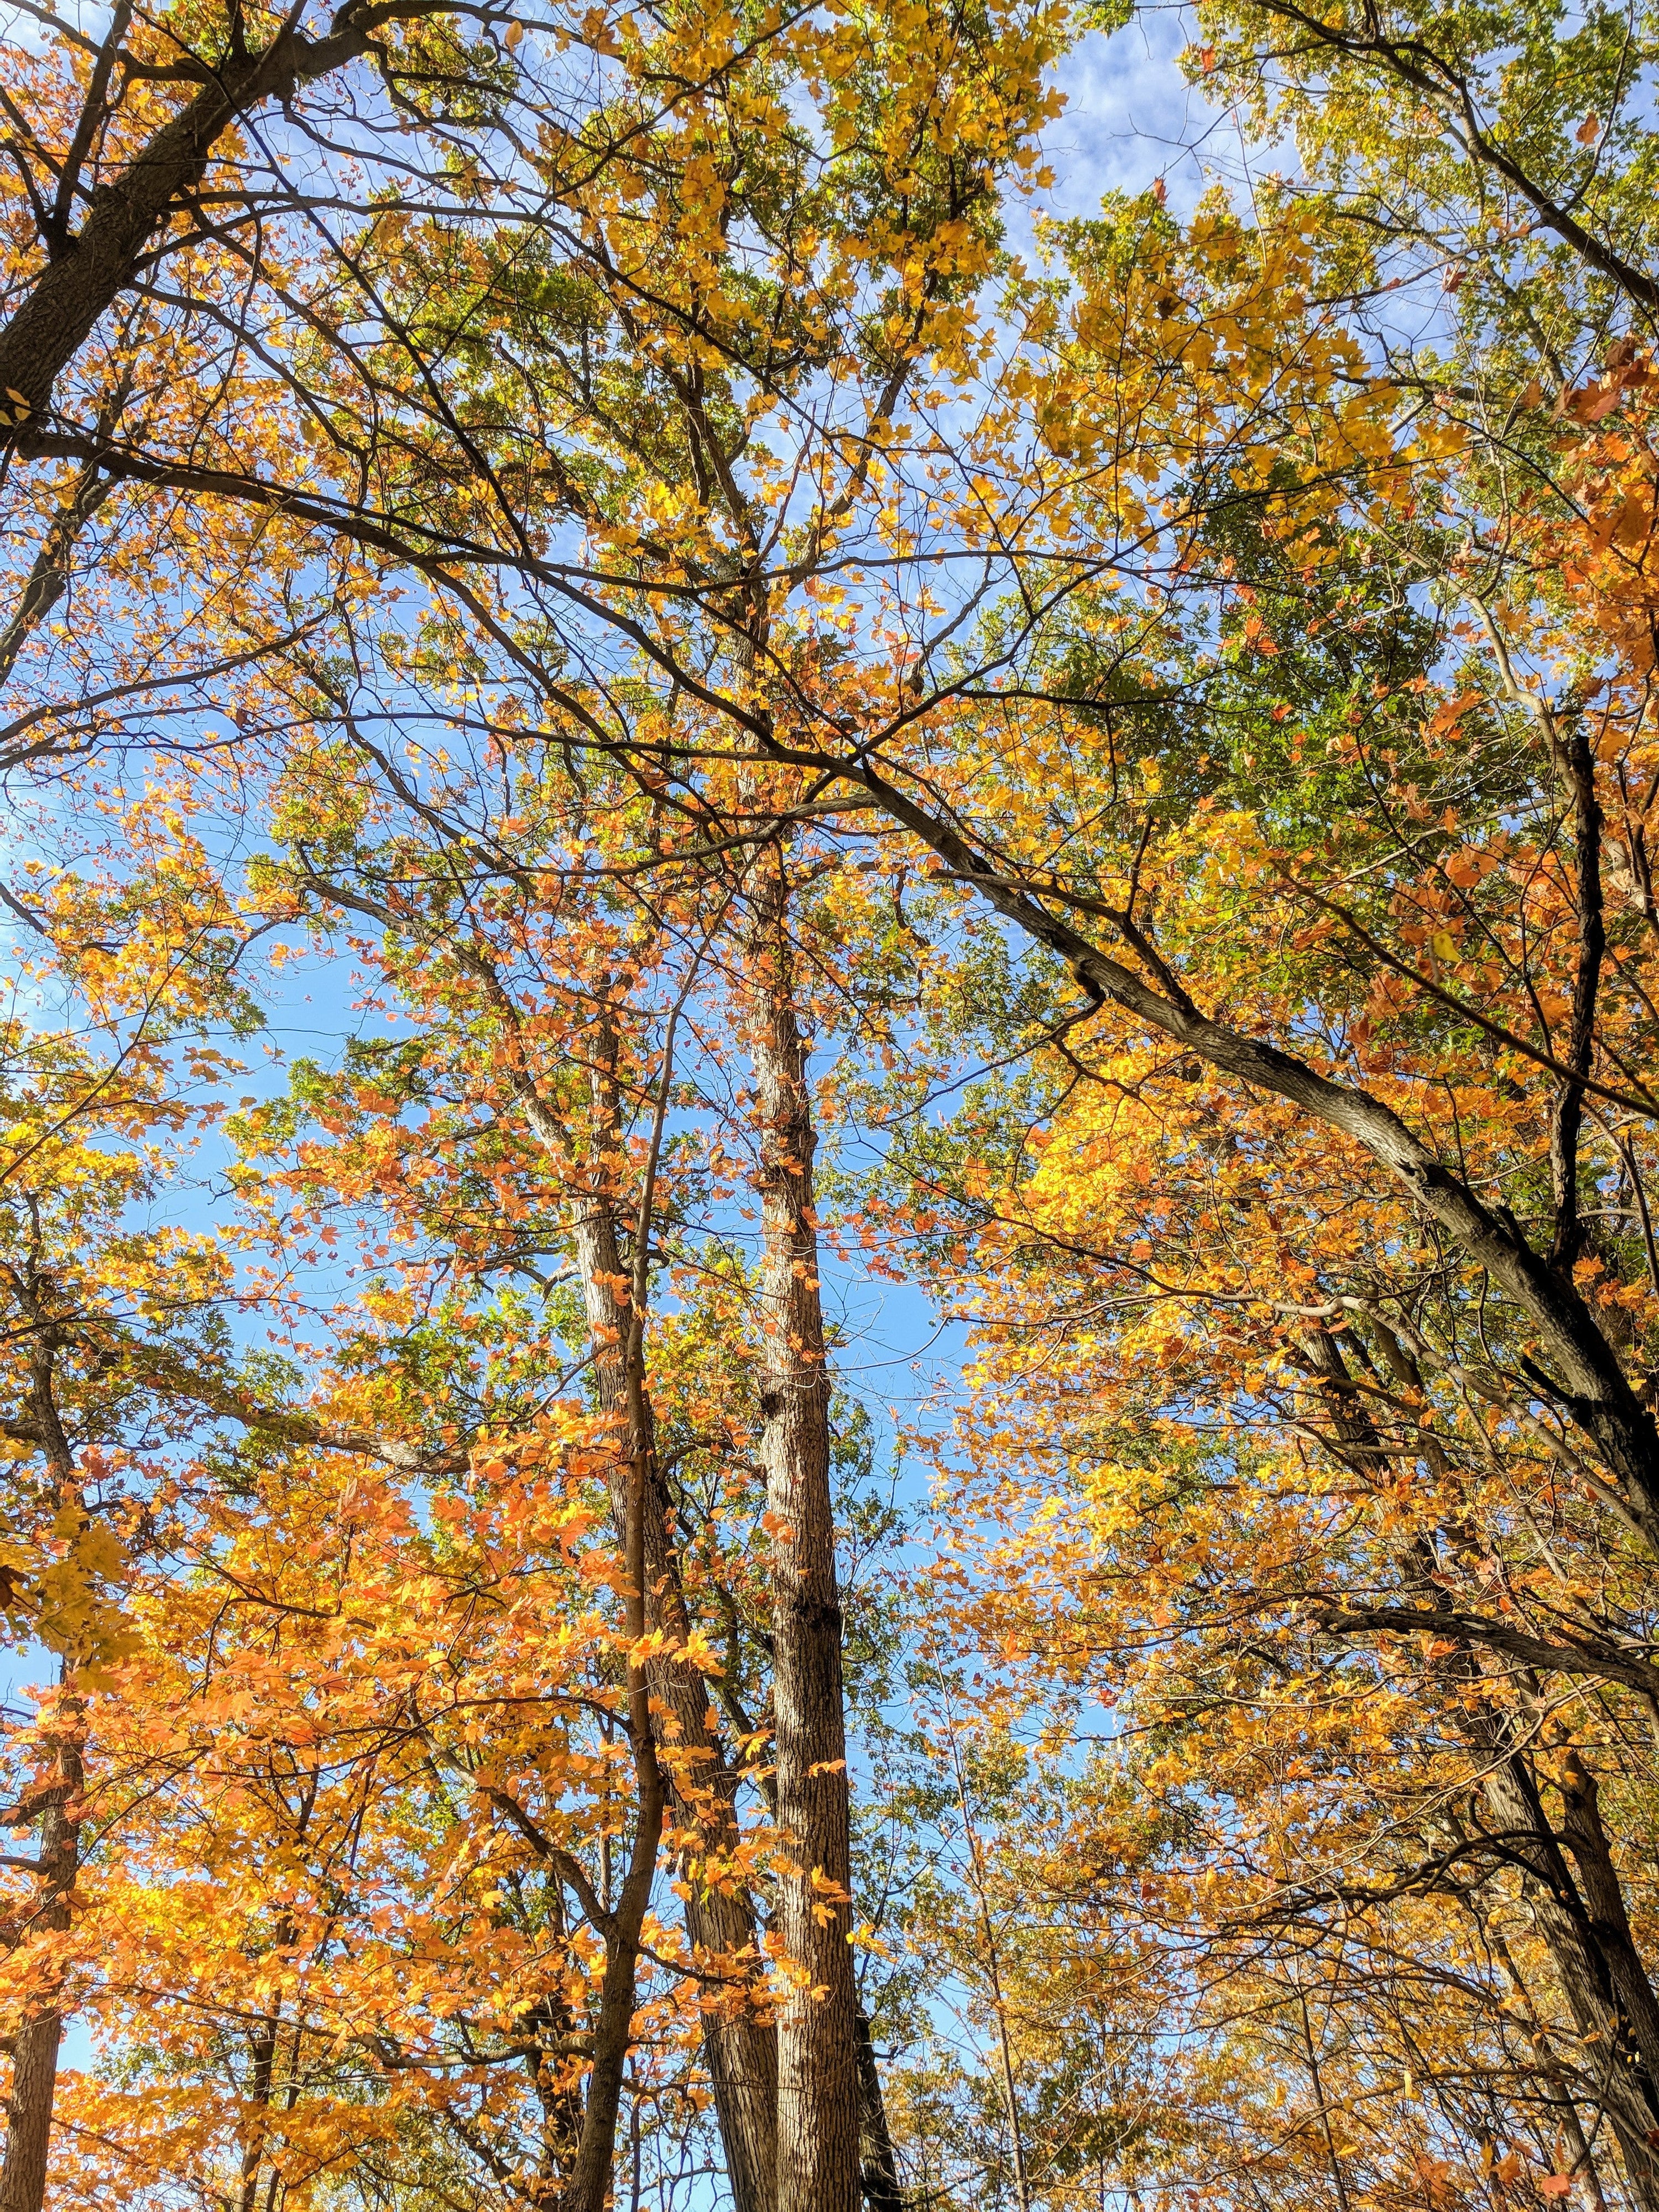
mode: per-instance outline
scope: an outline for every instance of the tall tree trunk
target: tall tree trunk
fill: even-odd
[[[51,1996],[15,2033],[12,2088],[8,2103],[3,2161],[0,2163],[0,2212],[40,2212],[45,2196],[58,2053],[64,2021],[60,2004]],[[30,1931],[66,1931],[70,1917],[68,1900],[78,1867],[78,1826],[70,1811],[84,1783],[80,1753],[71,1731],[52,1739],[56,1772],[41,1805],[39,1857],[40,1900],[32,1916]]]
[[[741,1841],[736,1805],[737,1780],[718,1734],[703,1675],[695,1666],[670,1657],[651,1662],[650,1692],[678,1723],[676,1754],[667,1774],[678,1834],[696,1838],[686,1866],[685,1928],[693,1953],[718,1974],[718,1961],[749,1960],[757,1980],[763,1960],[752,1909],[745,1894],[720,1881],[717,1871]],[[727,1964],[728,1995],[708,1994],[702,2015],[702,2037],[736,2212],[772,2212],[775,2190],[777,2062],[775,2031],[755,2008],[761,1993],[739,1966]],[[595,1357],[600,1403],[625,1418],[627,1390],[622,1352],[630,1322],[618,1287],[624,1282],[613,1206],[598,1194],[586,1200],[575,1232],[576,1254]],[[643,1534],[647,1619],[683,1646],[690,1634],[678,1550],[670,1535],[670,1506],[659,1478],[653,1436],[647,1462],[647,1503]],[[653,1419],[647,1394],[641,1410],[648,1433]],[[613,1486],[612,1515],[619,1518],[623,1502]]]
[[[639,1799],[630,1860],[615,1905],[587,1908],[604,1935],[606,1959],[580,2127],[564,2199],[571,2212],[604,2212],[611,2194],[618,2116],[629,2053],[643,1925],[653,1891],[668,1805],[668,1772],[659,1753],[652,1669],[631,1656],[627,1667],[628,1730]],[[617,1259],[615,1227],[609,1202],[593,1197],[585,1205],[576,1238],[584,1283],[608,1301],[597,1321],[591,1302],[589,1316],[602,1401],[622,1431],[623,1449],[611,1455],[608,1480],[613,1514],[623,1553],[628,1632],[635,1649],[644,1641],[653,1612],[656,1468],[654,1425],[645,1382],[641,1307]],[[541,1096],[527,1063],[521,1063],[520,1091],[533,1133],[568,1169],[573,1161],[569,1132]],[[487,957],[479,957],[479,967],[518,1035],[517,1014]],[[635,1271],[635,1292],[643,1288],[641,1271]]]
[[[1659,2086],[1621,1995],[1620,1982],[1574,1882],[1522,1756],[1496,1759],[1483,1786],[1487,1805],[1526,1864],[1522,1887],[1594,2076],[1594,2095],[1607,2115],[1619,2144],[1628,2189],[1640,2212],[1659,2212],[1659,2161],[1654,2144],[1659,2131]],[[1632,1945],[1632,1958],[1646,1994],[1641,2012],[1650,2012],[1654,1997]]]
[[[47,1996],[14,2034],[12,2089],[8,2101],[3,2156],[0,2158],[0,2212],[40,2212],[45,2195],[58,2056],[64,2022],[55,1960],[48,1966]],[[44,1733],[53,1771],[32,1796],[40,1821],[36,1897],[22,1934],[62,1934],[70,1924],[70,1899],[79,1867],[78,1803],[84,1786],[80,1705],[72,1690],[72,1663],[66,1657],[52,1726]],[[37,1332],[29,1354],[30,1385],[25,1410],[45,1452],[53,1504],[59,1513],[82,1504],[72,1450],[60,1415],[54,1383],[58,1336],[41,1298],[32,1266],[27,1284],[16,1284]]]
[[[762,1119],[762,1200],[767,1234],[762,1289],[768,1319],[763,1394],[769,1508],[793,1538],[787,1557],[780,1545],[775,1614],[775,1815],[794,1840],[802,1871],[778,1915],[786,1960],[802,1983],[775,2027],[755,2010],[759,1988],[732,1975],[732,1997],[704,2007],[703,2043],[736,2212],[850,2212],[862,2191],[873,2212],[896,2212],[902,2197],[866,2022],[862,2052],[848,1928],[850,1857],[830,1464],[829,1392],[812,1210],[813,1133],[805,1049],[791,995],[785,886],[781,878],[758,913],[753,945],[761,981],[752,1044]],[[692,1867],[684,1921],[694,1953],[710,1963],[761,1958],[753,1906],[742,1889],[696,1875],[728,1859],[739,1839],[736,1785],[700,1671],[672,1657],[652,1662],[649,1690],[678,1722],[677,1755],[664,1770],[679,1833],[695,1835],[702,1867]],[[580,1194],[574,1238],[602,1406],[626,1419],[632,1310],[611,1194],[592,1188]],[[690,1632],[668,1497],[658,1474],[650,1401],[641,1377],[637,1414],[646,1442],[645,1597],[649,1621],[682,1644]],[[574,1164],[571,1133],[539,1093],[526,1062],[520,1092],[536,1135],[568,1168]],[[615,1108],[599,1100],[598,1127],[610,1130]],[[620,1527],[623,1500],[614,1483],[611,1508]]]
[[[1577,1750],[1571,1749],[1564,1756],[1562,1777],[1563,1810],[1562,1838],[1577,1864],[1579,1890],[1584,1902],[1589,1933],[1605,1964],[1607,1978],[1650,2082],[1659,2086],[1659,2002],[1631,1928],[1620,1879],[1599,1812],[1599,1785]]]
[[[776,1917],[790,1987],[778,2007],[778,2212],[854,2212],[860,2196],[860,2075],[853,1951],[848,1941],[850,1900],[849,1799],[842,1702],[842,1638],[830,1484],[830,1389],[819,1285],[813,1174],[815,1138],[805,1042],[794,1004],[787,890],[780,857],[757,898],[749,947],[751,969],[748,1044],[757,1089],[763,1232],[763,1458],[773,1534],[775,1762],[779,1825],[797,1872],[781,1881]]]
[[[649,1662],[648,1692],[677,1722],[676,1755],[662,1770],[679,1835],[691,1835],[698,1845],[684,1915],[691,1948],[726,1990],[713,1999],[704,1991],[702,2040],[736,2212],[775,2212],[777,2045],[771,2022],[760,2015],[762,1954],[752,1911],[744,1892],[708,1872],[729,1858],[741,1838],[736,1811],[737,1778],[724,1753],[701,1671],[682,1660],[668,1656]],[[670,1509],[657,1462],[653,1413],[635,1332],[629,1271],[622,1265],[615,1195],[605,1176],[583,1163],[569,1123],[544,1097],[525,1044],[519,1013],[486,949],[474,945],[469,955],[515,1042],[518,1092],[532,1133],[576,1186],[574,1248],[588,1324],[599,1402],[643,1445],[642,1598],[647,1620],[683,1645],[690,1635],[678,1551],[670,1536]],[[592,1151],[621,1150],[620,1095],[613,1076],[616,1035],[606,1019],[598,1038]],[[628,1483],[619,1458],[608,1478],[613,1522],[621,1540],[628,1522]],[[753,1978],[732,1961],[753,1960]]]
[[[245,2132],[240,2164],[240,2184],[236,2212],[256,2212],[258,2181],[267,2135],[281,2009],[280,2000],[275,2002],[252,2039],[248,2093],[244,2103],[252,2108]]]
[[[905,2198],[900,2185],[897,2161],[885,2110],[882,2085],[868,2017],[860,2004],[856,2017],[857,2048],[860,2079],[861,2186],[867,2212],[904,2212]]]
[[[642,1929],[654,1882],[666,1803],[645,1667],[632,1658],[628,1664],[628,1724],[638,1798],[634,1841],[621,1893],[605,1929],[606,1958],[580,2134],[566,2199],[572,2212],[604,2212],[611,2192],[618,2112],[629,2052]],[[647,1632],[645,1540],[647,1452],[638,1376],[638,1327],[628,1339],[629,1466],[624,1539],[628,1627],[635,1646]]]

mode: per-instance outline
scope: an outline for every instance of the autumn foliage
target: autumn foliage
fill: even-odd
[[[1141,34],[1125,12],[1047,0],[659,9],[347,0],[333,12],[118,4],[97,16],[25,4],[9,27],[0,209],[0,744],[8,1000],[0,1025],[0,1607],[9,1645],[0,1879],[1,2209],[755,2212],[1659,2210],[1659,350],[1647,15],[1202,0],[1170,88],[1190,104],[1192,158],[1082,216],[1068,167],[1108,126],[1068,94]]]

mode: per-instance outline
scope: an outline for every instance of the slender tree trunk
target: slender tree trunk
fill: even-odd
[[[4,2154],[0,2159],[0,2212],[40,2212],[45,2196],[59,2048],[64,2020],[58,1996],[56,1960],[48,1965],[47,1996],[14,2034],[12,2086],[7,2106]],[[70,1901],[79,1866],[79,1824],[76,1812],[84,1785],[79,1701],[72,1695],[72,1666],[66,1659],[53,1723],[46,1736],[54,1771],[40,1793],[39,1887],[24,1936],[66,1932],[70,1923]],[[30,1355],[31,1384],[27,1407],[44,1446],[52,1490],[58,1509],[81,1506],[81,1495],[72,1453],[58,1411],[55,1387],[56,1334],[50,1325],[40,1327]],[[30,1283],[31,1311],[45,1321]]]
[[[905,2200],[899,2179],[897,2160],[890,2130],[869,2019],[860,2004],[856,2015],[857,2050],[860,2081],[861,2188],[867,2212],[904,2212]]]
[[[51,1999],[16,2031],[3,2159],[0,2167],[0,2212],[40,2212],[45,2195],[58,2056],[64,2018],[59,2005]],[[61,1932],[70,1926],[69,1897],[78,1865],[78,1827],[66,1809],[82,1789],[81,1757],[72,1743],[61,1739],[58,1747],[58,1772],[42,1811],[39,1856],[43,1900],[33,1917],[33,1929]]]
[[[778,1915],[785,1959],[801,1982],[785,2027],[757,2014],[755,1984],[733,1978],[733,2000],[704,2007],[703,2040],[736,2212],[848,2212],[859,2199],[861,2143],[865,2196],[875,2212],[896,2212],[902,2200],[866,2022],[861,2054],[848,1926],[850,1850],[830,1473],[829,1395],[811,1203],[812,1128],[804,1046],[790,994],[782,884],[755,940],[763,978],[753,1051],[762,1113],[762,1193],[767,1237],[762,1283],[768,1322],[763,1393],[769,1506],[793,1541],[778,1562],[774,1698],[778,1736],[775,1807],[801,1859],[801,1878]],[[675,1756],[664,1771],[680,1834],[696,1836],[703,1865],[695,1869],[684,1917],[693,1953],[713,1963],[761,1957],[752,1905],[740,1888],[695,1875],[720,1866],[739,1840],[736,1789],[700,1671],[670,1659],[652,1663],[649,1690],[678,1722]],[[574,1238],[602,1405],[622,1417],[628,1403],[631,1308],[611,1196],[595,1189],[581,1195]],[[649,1621],[683,1641],[690,1631],[668,1500],[657,1474],[649,1397],[640,1384],[638,1414],[647,1442],[643,1588]],[[520,1091],[538,1137],[570,1166],[570,1133],[539,1095],[526,1066]],[[779,2147],[788,2133],[787,2173]]]
[[[819,1285],[813,1178],[814,1132],[806,1051],[794,1005],[786,889],[780,866],[757,900],[750,944],[752,997],[748,1039],[758,1100],[763,1225],[763,1458],[773,1534],[775,1759],[779,1826],[797,1871],[780,1883],[776,1921],[790,1987],[778,2007],[778,2212],[853,2212],[860,2196],[860,2075],[853,1952],[848,1942],[850,1894],[849,1803],[842,1685],[842,1617],[837,1588],[830,1477],[830,1388]]]
[[[254,2038],[247,2100],[253,2109],[252,2122],[246,2130],[243,2146],[237,2212],[256,2212],[258,2179],[266,2141],[281,2006],[274,2005]]]
[[[649,1669],[650,1692],[678,1723],[675,1758],[667,1774],[678,1834],[696,1838],[684,1867],[690,1893],[683,1908],[692,1954],[731,1978],[728,1996],[706,1998],[702,2037],[736,2212],[771,2212],[775,2186],[777,2059],[775,2030],[755,2008],[759,1992],[738,1960],[757,1978],[763,1958],[747,1895],[721,1881],[719,1869],[741,1840],[735,1800],[737,1784],[716,1729],[703,1675],[696,1667],[670,1659],[653,1661]],[[620,1346],[625,1342],[629,1317],[617,1287],[625,1281],[610,1200],[595,1195],[576,1227],[576,1254],[596,1358],[600,1401],[609,1411],[625,1416],[626,1385]],[[690,1634],[677,1548],[670,1539],[668,1503],[657,1478],[654,1448],[647,1451],[647,1494],[643,1533],[647,1619],[683,1644]],[[623,1500],[613,1489],[613,1514],[620,1517]],[[641,1407],[648,1431],[652,1416],[647,1396]]]
[[[604,2212],[611,2192],[621,2095],[630,2051],[641,1938],[653,1887],[665,1808],[665,1791],[657,1755],[648,1685],[643,1666],[630,1660],[628,1671],[629,1727],[639,1803],[629,1867],[605,1932],[606,1958],[580,2136],[566,2201],[573,2212]],[[646,1634],[645,1505],[647,1449],[639,1416],[638,1388],[630,1386],[630,1459],[625,1541],[628,1626],[636,1644]],[[630,1385],[637,1373],[636,1362],[629,1358]]]
[[[604,2212],[611,2195],[621,2099],[629,2052],[642,1932],[653,1892],[667,1809],[667,1780],[659,1751],[651,1678],[645,1665],[631,1656],[627,1667],[628,1730],[637,1789],[637,1814],[629,1864],[614,1905],[607,1900],[599,1914],[607,1953],[580,2134],[564,2201],[571,2212]],[[624,1554],[626,1623],[635,1648],[644,1641],[652,1614],[651,1530],[656,1521],[654,1425],[644,1381],[643,1268],[635,1268],[631,1294],[628,1278],[617,1265],[611,1271],[606,1323],[592,1335],[604,1404],[618,1419],[625,1441],[611,1468],[609,1487]],[[522,1089],[532,1126],[544,1145],[569,1164],[568,1133],[542,1098],[526,1069]],[[602,1218],[612,1222],[608,1255],[588,1246],[584,1277],[605,1257],[615,1258],[614,1222],[607,1203]],[[586,1217],[578,1235],[591,1234],[594,1217]]]
[[[702,1674],[694,1666],[668,1656],[651,1661],[647,1689],[677,1721],[676,1755],[662,1775],[672,1798],[678,1835],[693,1837],[699,1846],[684,1915],[691,1949],[727,1987],[725,1998],[704,1999],[702,2040],[736,2212],[774,2212],[776,2139],[776,2042],[770,2021],[757,2012],[762,1954],[747,1895],[715,1873],[741,1840],[736,1810],[737,1781],[721,1747]],[[486,952],[474,949],[477,969],[520,1046],[518,1091],[533,1133],[576,1185],[574,1244],[590,1334],[599,1401],[643,1444],[642,1596],[647,1620],[684,1644],[689,1629],[677,1549],[670,1539],[670,1507],[658,1473],[653,1407],[637,1358],[629,1273],[621,1261],[614,1194],[602,1175],[583,1171],[571,1127],[542,1096],[532,1060],[523,1053],[518,1012]],[[614,1030],[602,1024],[592,1103],[594,1134],[599,1147],[620,1145],[619,1095],[608,1071],[615,1052]],[[609,1478],[613,1522],[621,1540],[628,1520],[628,1486],[618,1459]],[[753,1978],[734,1961],[753,1960]]]

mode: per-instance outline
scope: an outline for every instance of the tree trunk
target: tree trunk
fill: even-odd
[[[1619,2142],[1629,2190],[1641,2212],[1659,2212],[1659,2163],[1652,2140],[1659,2128],[1659,2090],[1632,2026],[1591,1917],[1584,1909],[1523,1760],[1516,1753],[1496,1760],[1483,1784],[1488,1806],[1527,1861],[1522,1888],[1589,2063],[1595,2070],[1595,2092]]]
[[[604,2212],[611,2192],[617,2119],[629,2051],[641,1935],[653,1887],[665,1808],[665,1795],[656,1747],[648,1683],[643,1666],[630,1659],[628,1669],[629,1730],[639,1801],[633,1846],[620,1897],[605,1929],[606,1959],[581,2128],[567,2197],[571,2212]],[[635,1645],[646,1634],[645,1505],[647,1449],[639,1414],[636,1358],[629,1358],[629,1470],[624,1540],[628,1627]]]
[[[1605,1963],[1607,1975],[1649,2081],[1659,2086],[1659,2002],[1631,1929],[1621,1886],[1599,1812],[1599,1786],[1577,1750],[1570,1750],[1564,1759],[1562,1836],[1576,1863],[1591,1936]]]
[[[805,1043],[794,1006],[786,889],[780,872],[759,895],[749,945],[752,968],[749,1047],[757,1082],[761,1155],[763,1464],[773,1535],[775,1756],[779,1828],[797,1871],[780,1882],[776,1920],[789,1986],[778,2010],[778,2212],[854,2212],[860,2195],[860,2075],[853,1951],[848,1942],[850,1894],[849,1800],[842,1703],[842,1640],[830,1483],[830,1388],[820,1297],[812,1167],[815,1140]]]
[[[1618,1876],[1600,1820],[1595,1783],[1576,1753],[1566,1759],[1564,1834],[1580,1869],[1576,1883],[1504,1709],[1481,1687],[1480,1704],[1467,1710],[1462,1722],[1481,1757],[1480,1791],[1505,1854],[1521,1868],[1522,1891],[1580,2040],[1595,2068],[1595,2094],[1619,2142],[1631,2194],[1642,2212],[1659,2212],[1659,2006],[1632,1935]],[[1376,1480],[1388,1474],[1389,1462],[1335,1338],[1322,1328],[1303,1338],[1304,1350],[1328,1410],[1334,1450],[1356,1472]],[[1435,1578],[1433,1551],[1422,1540],[1399,1564],[1404,1584],[1429,1610],[1447,1611],[1451,1601]],[[1456,1648],[1442,1664],[1463,1685],[1483,1685],[1480,1658],[1468,1643],[1448,1632]]]
[[[775,2212],[777,2061],[775,2028],[755,2008],[763,1999],[762,1954],[751,1907],[744,1892],[708,1872],[730,1858],[741,1838],[735,1808],[738,1782],[719,1739],[703,1675],[693,1665],[659,1656],[647,1666],[648,1692],[678,1723],[674,1756],[661,1771],[673,1804],[678,1838],[695,1840],[684,1916],[691,1950],[708,1965],[719,1996],[703,1995],[702,2040],[736,2212]],[[690,1634],[678,1553],[670,1538],[669,1504],[658,1472],[653,1407],[641,1370],[642,1345],[635,1340],[629,1274],[621,1262],[615,1196],[599,1175],[580,1173],[572,1129],[541,1094],[532,1062],[520,1051],[517,1089],[533,1133],[576,1185],[573,1242],[590,1334],[599,1402],[643,1445],[642,1598],[647,1620],[683,1644]],[[600,1144],[620,1149],[620,1097],[608,1071],[615,1036],[606,1024],[600,1038],[593,1099],[595,1134]],[[518,1014],[487,953],[474,948],[476,967],[521,1048]],[[613,1522],[622,1540],[628,1521],[627,1486],[620,1458],[608,1477]],[[732,1962],[753,1961],[752,1972]]]
[[[14,2063],[3,2161],[0,2165],[0,2212],[40,2212],[45,2197],[58,2052],[64,2022],[61,2005],[50,1997],[18,2030],[14,2039]],[[83,1778],[80,1752],[70,1736],[56,1740],[58,1773],[42,1804],[39,1860],[42,1899],[32,1917],[32,1930],[61,1932],[70,1926],[69,1899],[78,1866],[78,1826],[69,1809],[82,1790]]]
[[[258,2180],[267,2133],[280,2015],[280,2001],[272,2006],[266,2020],[253,2038],[247,2104],[253,2107],[251,2120],[246,2131],[241,2155],[240,2191],[236,2212],[256,2212]]]
[[[667,1774],[678,1835],[696,1839],[686,1863],[685,1928],[693,1953],[720,1973],[716,1962],[748,1960],[757,1975],[763,1959],[747,1896],[720,1883],[716,1871],[741,1840],[735,1802],[737,1784],[716,1729],[703,1675],[694,1665],[659,1658],[648,1668],[651,1692],[679,1724],[674,1757]],[[736,2212],[771,2212],[775,2190],[777,2062],[775,2029],[754,2008],[758,1992],[741,1966],[726,1966],[729,1995],[706,2001],[701,2033]],[[625,1280],[611,1203],[597,1194],[587,1200],[575,1234],[576,1255],[593,1345],[600,1403],[625,1418],[627,1389],[622,1353],[629,1320],[617,1286]],[[643,1539],[647,1620],[684,1644],[690,1632],[677,1549],[669,1537],[669,1504],[656,1477],[654,1438],[648,1438]],[[623,1499],[613,1485],[612,1516],[621,1520]],[[647,1395],[642,1409],[648,1431],[652,1416]]]
[[[0,2212],[40,2212],[46,2190],[58,2053],[64,2025],[56,1959],[48,1962],[47,1999],[15,2033],[12,2081],[0,2174]],[[52,1725],[45,1734],[56,1771],[38,1795],[40,1820],[37,1899],[23,1933],[61,1934],[70,1926],[70,1898],[79,1866],[78,1805],[84,1786],[80,1704],[71,1692],[72,1668],[66,1658]],[[37,1300],[37,1286],[31,1278],[24,1299],[38,1330],[29,1355],[30,1386],[26,1406],[44,1447],[55,1503],[59,1511],[82,1504],[75,1462],[58,1407],[55,1382],[58,1334]]]
[[[861,2188],[867,2212],[904,2212],[904,2197],[899,2181],[897,2162],[888,2123],[869,2019],[860,2004],[856,2015],[857,2050],[860,2081]]]
[[[642,1929],[652,1896],[667,1808],[667,1771],[659,1755],[652,1671],[631,1656],[627,1666],[628,1729],[638,1794],[638,1811],[629,1863],[616,1905],[592,1915],[602,1925],[607,1956],[580,2133],[564,2201],[574,2212],[604,2212],[611,2193],[618,2115],[629,2052]],[[589,1198],[576,1232],[583,1280],[610,1300],[592,1334],[602,1403],[623,1431],[623,1449],[610,1455],[609,1489],[624,1558],[627,1625],[635,1649],[644,1640],[653,1612],[656,1478],[654,1425],[644,1381],[643,1320],[616,1258],[615,1222],[609,1206]],[[538,1092],[526,1070],[524,1098],[534,1133],[568,1164],[571,1157],[567,1131]],[[602,1224],[610,1226],[608,1246],[595,1238]],[[608,1282],[599,1262],[611,1260]]]

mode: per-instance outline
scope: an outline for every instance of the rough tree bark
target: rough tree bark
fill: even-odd
[[[860,2196],[860,2074],[854,1960],[849,1942],[850,1872],[849,1806],[842,1701],[842,1637],[830,1480],[830,1385],[819,1283],[813,1172],[815,1139],[806,1046],[798,1017],[782,858],[768,854],[752,904],[746,1043],[755,1075],[760,1136],[763,1458],[773,1534],[775,1758],[779,1825],[799,1872],[780,1883],[776,1923],[793,1990],[780,2005],[778,2024],[778,2212],[853,2212]]]
[[[3,2163],[0,2163],[0,2212],[40,2212],[46,2190],[58,2053],[64,2021],[61,2005],[51,1997],[19,2027],[15,2036],[11,2093],[8,2101]],[[56,1769],[40,1806],[40,1900],[31,1917],[29,1932],[67,1930],[71,1919],[68,1900],[78,1866],[78,1826],[70,1810],[82,1787],[82,1760],[71,1735],[65,1734],[54,1742]]]
[[[249,2082],[243,2101],[248,2113],[243,2134],[236,2212],[257,2212],[258,2191],[267,2135],[281,2014],[281,1999],[275,2001],[251,2039]]]
[[[1659,2212],[1659,2163],[1653,2140],[1659,2129],[1659,2082],[1649,2050],[1655,1998],[1626,1930],[1627,1956],[1615,1965],[1561,1851],[1523,1757],[1496,1756],[1483,1788],[1495,1825],[1523,1862],[1522,1889],[1583,2046],[1597,2063],[1595,2089],[1620,2146],[1628,2189],[1641,2212]],[[1622,1999],[1635,1996],[1633,2013]]]

